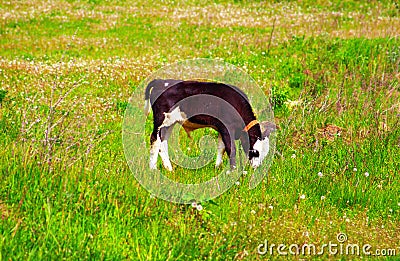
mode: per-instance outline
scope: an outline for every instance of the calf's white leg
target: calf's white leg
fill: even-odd
[[[216,165],[214,166],[218,167],[222,164],[223,160],[223,155],[225,151],[225,146],[222,139],[221,135],[219,135],[218,138],[217,156],[216,161]]]
[[[160,156],[162,160],[163,165],[168,171],[172,171],[172,165],[169,158],[168,149],[168,139],[171,133],[173,126],[172,124],[172,126],[165,128],[161,129],[160,132],[165,135],[161,135],[162,139],[160,147]]]
[[[160,151],[161,143],[160,137],[157,133],[157,138],[153,143],[151,146],[150,151],[150,161],[149,163],[150,169],[155,170],[157,169],[157,161],[158,155]]]

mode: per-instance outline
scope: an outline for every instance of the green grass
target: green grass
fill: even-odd
[[[399,176],[400,134],[400,77],[399,6],[393,1],[366,2],[346,1],[290,1],[265,3],[257,1],[218,2],[202,1],[149,4],[138,1],[56,1],[49,5],[36,1],[0,2],[0,95],[0,260],[87,259],[179,260],[282,259],[277,254],[260,256],[256,247],[267,239],[270,244],[338,243],[336,237],[339,232],[347,233],[349,243],[371,244],[374,249],[395,249],[400,256],[400,180]],[[248,174],[240,178],[239,183],[221,196],[202,204],[203,210],[199,211],[189,206],[170,203],[153,197],[134,178],[125,160],[122,142],[122,121],[132,92],[137,91],[141,81],[165,64],[196,57],[203,58],[221,58],[248,72],[263,89],[273,105],[278,128],[277,153],[267,176],[256,189],[248,191]],[[192,171],[177,167],[169,177],[182,182],[204,181],[216,175],[213,165]],[[182,147],[188,154],[198,155],[198,139],[205,133],[215,137],[212,130],[194,132],[194,140],[190,140],[182,133]],[[345,260],[359,258],[355,256],[325,254],[321,256],[289,256],[288,259]],[[151,130],[150,117],[146,126],[146,141]],[[142,172],[148,172],[148,162],[142,162]]]

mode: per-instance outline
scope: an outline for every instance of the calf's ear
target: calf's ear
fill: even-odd
[[[272,132],[277,130],[277,126],[274,123],[266,121],[264,121],[260,123],[261,128],[262,132],[262,139],[266,138],[264,137],[269,137]]]

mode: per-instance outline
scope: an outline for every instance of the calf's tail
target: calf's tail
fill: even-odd
[[[150,95],[153,88],[153,87],[150,82],[150,84],[147,85],[145,92],[145,99],[144,112],[147,116],[150,112],[151,105],[150,100]]]

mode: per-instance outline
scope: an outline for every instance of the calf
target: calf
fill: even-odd
[[[223,153],[226,152],[229,157],[231,168],[235,168],[236,147],[234,141],[240,139],[243,148],[253,168],[257,168],[269,152],[269,134],[277,128],[274,124],[267,122],[259,123],[256,118],[246,95],[237,87],[221,83],[193,81],[185,81],[169,79],[165,80],[157,79],[149,83],[145,91],[145,112],[149,114],[151,106],[153,113],[153,131],[150,138],[151,147],[150,152],[150,169],[156,169],[157,158],[159,153],[165,169],[172,171],[172,166],[168,154],[168,139],[172,131],[173,126],[177,123],[181,124],[190,137],[190,131],[200,128],[210,127],[219,132],[216,163],[217,167],[221,165]],[[263,124],[264,131],[260,130]]]

